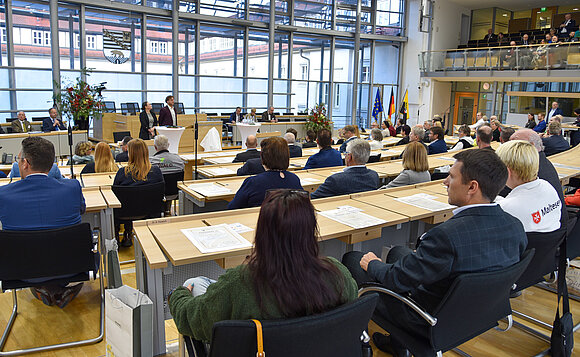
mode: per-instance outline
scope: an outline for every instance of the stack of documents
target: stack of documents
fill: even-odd
[[[387,223],[387,221],[371,216],[367,214],[363,213],[362,214],[363,210],[352,206],[345,205],[337,208],[337,209],[319,212],[319,214],[323,216],[356,229],[359,229]]]
[[[431,211],[447,210],[456,208],[456,206],[450,205],[446,203],[441,202],[434,200],[438,197],[423,193],[417,194],[405,197],[397,198],[395,200],[400,202],[424,209]]]
[[[233,193],[230,189],[216,183],[201,183],[199,184],[193,184],[188,186],[189,188],[198,193],[205,196],[212,196],[223,195]]]
[[[226,251],[235,249],[248,248],[253,245],[245,239],[226,224],[212,226],[184,229],[181,230],[184,235],[196,246],[201,253],[208,253]]]

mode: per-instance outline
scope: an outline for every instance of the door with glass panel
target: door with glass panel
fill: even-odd
[[[477,111],[478,99],[478,93],[473,93],[457,92],[455,95],[454,120],[454,125],[459,125],[466,124],[470,125],[474,123]]]

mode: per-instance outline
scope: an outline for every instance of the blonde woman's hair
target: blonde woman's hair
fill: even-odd
[[[427,152],[424,145],[419,142],[410,142],[406,147],[403,153],[402,162],[404,169],[419,172],[429,171],[429,166],[427,156]]]
[[[148,150],[147,146],[143,140],[139,138],[136,138],[131,140],[128,144],[128,163],[125,169],[125,173],[128,178],[130,174],[135,181],[145,181],[150,170],[151,170],[151,166],[148,155]]]
[[[118,168],[114,160],[111,150],[107,144],[103,142],[99,142],[96,146],[95,151],[95,173],[106,172],[115,172]]]
[[[435,121],[433,125],[433,126],[437,127],[441,127],[442,129],[442,123],[439,121]]]
[[[521,180],[525,182],[536,180],[539,168],[539,155],[537,149],[532,144],[527,141],[519,140],[511,140],[499,146],[496,152],[497,154],[511,172]]]
[[[79,156],[85,156],[90,155],[90,151],[92,150],[93,146],[90,142],[86,141],[80,141],[82,142],[78,142],[75,146],[75,154]]]

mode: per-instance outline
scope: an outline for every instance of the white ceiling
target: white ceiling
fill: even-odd
[[[483,8],[497,7],[513,11],[530,9],[533,8],[555,6],[578,5],[580,2],[579,0],[560,0],[556,1],[544,0],[488,0],[482,3],[482,0],[449,0],[455,3],[462,5],[473,10]],[[448,0],[439,0],[442,1],[450,1]]]

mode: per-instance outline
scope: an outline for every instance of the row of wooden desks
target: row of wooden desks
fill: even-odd
[[[134,225],[137,236],[136,253],[138,287],[154,301],[154,337],[154,350],[156,355],[165,353],[165,343],[163,327],[163,320],[171,317],[167,308],[164,304],[169,291],[190,277],[200,275],[216,278],[228,267],[239,265],[252,250],[247,248],[221,252],[202,254],[180,230],[185,229],[223,224],[242,224],[251,230],[240,234],[252,244],[260,208],[245,209],[197,214],[136,222]],[[452,206],[445,205],[447,200],[446,192],[442,193],[443,184],[439,181],[417,187],[413,186],[313,200],[320,231],[322,252],[339,258],[352,245],[361,244],[380,237],[391,240],[397,235],[408,235],[409,229],[402,229],[400,226],[420,219],[433,224],[450,218]],[[320,213],[346,206],[359,210],[365,214],[381,219],[380,223],[369,226],[356,228],[327,217]],[[398,201],[397,198],[409,196],[417,193],[427,194],[443,205],[444,209],[433,211]],[[373,244],[383,245],[382,240]],[[409,236],[402,238],[407,241]]]

